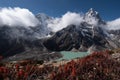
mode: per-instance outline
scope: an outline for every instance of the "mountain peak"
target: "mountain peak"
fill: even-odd
[[[84,17],[85,21],[91,24],[98,23],[103,23],[103,22],[100,16],[99,17],[99,13],[92,8],[90,8],[87,13],[86,13]]]
[[[98,18],[99,20],[100,16],[99,18],[99,13],[92,8],[91,7],[85,15],[86,17],[93,18],[91,17]]]
[[[93,8],[91,8],[87,11],[91,13],[95,12]]]

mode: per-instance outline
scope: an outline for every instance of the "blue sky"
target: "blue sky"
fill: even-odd
[[[88,12],[86,11],[90,8],[93,8],[100,13],[100,14],[104,20],[112,20],[120,17],[120,0],[1,0],[0,3],[0,7],[17,7],[26,8],[28,9],[35,14],[40,13],[44,13],[50,16],[57,17],[58,17],[64,14],[68,11],[77,12],[85,12],[83,13]]]

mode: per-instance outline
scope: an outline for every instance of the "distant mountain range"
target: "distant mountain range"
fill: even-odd
[[[47,27],[49,21],[53,20],[53,18],[48,16],[44,14],[37,14],[36,17],[39,20],[40,24],[34,27],[32,27],[26,28],[22,26],[10,27],[6,25],[0,27],[0,55],[4,56],[5,57],[12,56],[16,54],[25,54],[32,53],[34,56],[34,53],[44,51],[67,51],[65,50],[69,51],[73,49],[77,49],[79,51],[97,51],[106,49],[110,49],[119,48],[120,46],[120,30],[118,29],[116,30],[106,29],[107,22],[106,22],[100,17],[99,13],[95,11],[92,9],[91,9],[83,16],[82,20],[79,25],[71,24],[66,26],[66,27],[59,30],[55,32],[56,31],[53,31],[51,27]],[[107,28],[109,28],[108,26]]]

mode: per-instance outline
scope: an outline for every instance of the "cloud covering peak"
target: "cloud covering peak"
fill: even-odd
[[[93,13],[91,13],[86,15],[82,13],[70,12],[65,13],[64,16],[63,14],[61,18],[54,18],[50,21],[48,21],[48,27],[50,28],[55,32],[56,32],[68,26],[69,25],[73,24],[78,26],[79,25],[83,22],[87,22],[89,24],[93,25],[97,25],[99,20],[96,16],[91,15],[89,15]]]
[[[63,17],[55,18],[51,19],[53,20],[48,21],[48,28],[51,28],[53,32],[56,32],[68,26],[69,25],[74,24],[75,25],[79,25],[83,22],[87,22],[85,23],[95,26],[100,26],[105,29],[108,30],[115,30],[119,29],[120,31],[120,18],[118,18],[114,20],[110,21],[106,21],[106,22],[103,20],[101,18],[98,13],[98,12],[91,10],[93,11],[89,10],[86,14],[73,12],[68,12],[63,15],[61,16]]]
[[[34,14],[27,9],[23,8],[16,7],[14,8],[8,7],[10,8],[1,8],[0,11],[0,26],[2,26],[7,25],[12,27],[15,26],[22,26],[26,27],[31,26],[31,27],[35,26],[39,24],[39,22],[34,15]]]
[[[50,28],[55,32],[64,28],[71,24],[77,25],[81,24],[80,23],[83,19],[82,20],[83,16],[81,14],[73,12],[68,12],[65,14],[61,16],[63,17],[59,18],[55,18],[52,20],[48,22],[48,27]]]

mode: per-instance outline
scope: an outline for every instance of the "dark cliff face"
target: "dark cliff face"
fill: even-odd
[[[44,43],[43,43],[46,48],[50,50],[60,51],[65,50],[72,50],[70,49],[75,48],[81,50],[85,50],[85,51],[90,47],[93,45],[95,45],[105,47],[104,45],[107,44],[107,40],[105,38],[106,35],[105,35],[100,27],[93,26],[95,27],[93,28],[92,29],[91,25],[87,25],[84,23],[79,26],[71,25],[70,25],[62,30],[61,30],[56,33],[50,38],[44,41]],[[88,26],[90,27],[85,27]]]
[[[64,30],[58,31],[57,34],[56,32],[54,36],[44,41],[44,44],[46,47],[47,48],[50,50],[54,50],[58,51],[65,50],[70,50],[73,46],[77,48],[79,48],[79,47],[81,43],[80,41],[83,36],[82,35],[80,32],[81,31],[76,30],[75,26],[73,25],[72,25],[67,28],[62,29]]]

